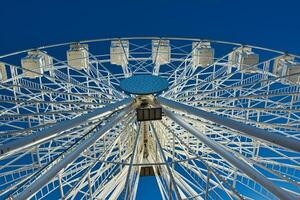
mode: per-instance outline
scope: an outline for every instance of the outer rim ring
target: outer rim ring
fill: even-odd
[[[222,40],[217,40],[201,38],[178,37],[177,37],[116,37],[112,38],[104,38],[85,40],[74,41],[68,42],[55,44],[51,45],[41,46],[36,48],[32,48],[18,51],[2,55],[0,55],[0,59],[3,58],[23,53],[33,50],[42,50],[51,48],[64,46],[69,45],[73,43],[87,43],[102,42],[114,40],[142,40],[147,39],[145,40],[160,39],[178,40],[193,41],[201,41],[210,42],[214,43],[231,45],[236,46],[241,46],[253,48],[271,52],[280,54],[284,55],[288,55],[300,58],[300,55],[292,54],[285,51],[272,49],[259,46],[251,45],[246,45],[241,43],[224,41]]]

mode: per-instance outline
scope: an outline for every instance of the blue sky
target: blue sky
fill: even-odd
[[[186,0],[182,1],[160,0],[122,0],[112,0],[108,1],[92,0],[54,0],[50,1],[32,0],[1,0],[0,7],[1,30],[0,35],[0,55],[19,50],[50,44],[96,38],[132,36],[170,36],[218,39],[263,46],[293,53],[300,54],[300,16],[299,1],[257,0],[248,1],[236,0]],[[142,199],[153,199],[149,191],[153,189],[153,180],[147,180],[141,190],[145,194]]]
[[[208,38],[254,44],[300,54],[299,45],[300,41],[299,4],[297,0],[273,1],[254,0],[250,1],[234,0],[229,1],[223,0],[187,0],[183,1],[161,0],[130,0],[126,1],[116,0],[105,1],[93,0],[56,0],[48,1],[28,0],[24,1],[18,0],[2,0],[0,4],[2,8],[0,14],[1,21],[0,54],[6,53],[18,50],[47,44],[86,39],[108,37],[131,36],[182,36]]]

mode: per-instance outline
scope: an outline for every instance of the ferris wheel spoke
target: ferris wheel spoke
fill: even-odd
[[[283,113],[288,112],[286,113],[293,112],[297,112],[300,110],[297,107],[289,109],[288,107],[287,109],[281,108],[267,107],[263,108],[259,107],[241,107],[227,106],[223,106],[225,105],[220,103],[219,105],[215,106],[201,106],[202,109],[209,111],[213,111],[217,110],[224,111],[222,110],[237,111],[250,111],[265,112],[267,115],[267,113],[272,114],[270,111],[276,111],[280,113]]]
[[[72,101],[45,101],[33,100],[22,99],[18,100],[0,100],[0,102],[5,103],[12,103],[35,104],[54,104],[58,105],[63,104],[61,105],[67,104],[67,105],[71,104],[78,105],[103,105],[96,102],[88,102]]]
[[[247,99],[243,100],[243,104],[238,105],[237,101],[225,102],[225,101],[206,103],[208,104],[202,107],[206,110],[213,110],[213,112],[226,112],[233,115],[235,113],[241,115],[246,113],[250,115],[250,117],[244,116],[246,119],[250,118],[254,119],[256,115],[258,121],[260,121],[259,117],[269,115],[275,118],[282,118],[286,119],[288,124],[296,123],[299,118],[298,108],[299,106],[295,104],[291,105],[290,103],[280,102],[276,102],[270,101],[266,99]],[[263,120],[266,122],[272,122],[272,118],[267,120]],[[285,124],[285,121],[281,122]]]
[[[173,76],[175,80],[176,76],[176,74],[177,72],[182,70],[183,72],[184,70],[180,68],[183,66],[185,67],[183,68],[187,67],[183,65],[186,63],[189,62],[189,56],[190,58],[195,48],[196,49],[200,44],[200,40],[195,47],[192,48],[192,52],[191,50],[184,58],[178,66],[173,73],[173,74],[170,75],[168,79],[169,81]],[[174,82],[171,86],[172,89],[176,83]],[[178,79],[179,77],[182,78],[181,75],[182,77],[182,73],[180,73]]]
[[[297,140],[298,139],[297,135],[295,135],[289,133],[294,132],[296,133],[300,130],[299,125],[299,119],[293,119],[280,115],[269,114],[269,119],[264,121],[253,120],[246,117],[245,118],[245,113],[240,113],[242,114],[229,112],[227,113],[214,110],[213,113],[226,117],[230,118],[233,120],[241,122],[246,124],[253,125],[254,125],[259,128],[266,128],[270,130],[271,131],[277,132],[289,138],[293,138]],[[276,122],[279,120],[283,121],[280,123]],[[290,123],[294,121],[294,122],[297,122],[293,124]]]
[[[256,181],[275,195],[282,198],[289,199],[293,199],[292,195],[285,192],[280,188],[274,185],[270,180],[265,177],[259,172],[254,168],[249,165],[242,160],[237,157],[233,154],[227,151],[221,146],[211,140],[207,137],[203,135],[198,133],[197,130],[185,122],[176,115],[171,113],[171,112],[164,109],[164,111],[168,117],[169,117],[173,120],[178,124],[184,128],[211,148],[222,157],[224,158],[233,165],[238,168],[246,174],[251,178]]]
[[[10,139],[15,139],[18,137],[24,135],[22,136],[28,135],[33,131],[38,129],[41,130],[42,128],[46,128],[51,126],[61,121],[70,119],[74,118],[79,115],[75,115],[71,116],[64,116],[61,118],[56,118],[55,120],[51,119],[50,119],[47,121],[45,121],[45,117],[43,120],[39,120],[35,123],[30,123],[30,126],[27,126],[30,128],[25,128],[24,130],[24,123],[23,126],[21,129],[16,128],[14,128],[18,130],[11,130],[0,132],[0,137],[4,137],[3,138],[10,136],[14,136]],[[3,143],[4,145],[4,141],[0,141]],[[6,125],[5,123],[3,126]]]
[[[299,125],[297,124],[294,125],[296,126],[290,126],[292,125],[282,123],[278,124],[274,123],[271,122],[272,119],[268,119],[270,120],[265,122],[260,122],[248,119],[246,119],[243,117],[236,116],[234,117],[230,114],[226,114],[222,113],[223,116],[227,116],[234,120],[246,123],[247,124],[253,124],[258,127],[261,127],[268,128],[274,131],[280,130],[280,132],[283,132],[283,135],[285,135],[292,138],[297,139],[297,137],[287,133],[285,133],[282,131],[281,130],[290,131],[300,131]],[[274,117],[274,121],[278,120],[278,118],[281,119],[283,118],[281,117]],[[222,114],[220,112],[214,111],[214,113],[218,114]],[[271,114],[270,116],[272,116]]]
[[[196,151],[190,148],[190,146],[181,139],[178,136],[174,131],[163,122],[161,122],[161,123],[176,139],[181,144],[185,147],[186,147],[187,150],[197,157],[203,164],[206,168],[207,169],[206,172],[208,173],[211,172],[212,174],[216,179],[218,185],[226,191],[225,186],[229,187],[229,191],[230,189],[234,195],[239,199],[243,199],[243,198],[235,188],[230,184],[218,173],[210,166],[207,163],[202,157],[198,155],[197,150]],[[201,169],[198,169],[193,172],[199,176],[200,176]],[[206,188],[208,188],[209,181],[206,179]],[[196,164],[194,164],[195,168],[198,168]],[[208,191],[206,191],[206,194],[208,194]],[[207,173],[206,177],[209,175]],[[188,169],[192,169],[194,168],[190,168]],[[231,196],[230,194],[229,196]]]
[[[70,110],[54,111],[50,111],[41,113],[37,113],[19,114],[1,115],[0,116],[0,120],[2,119],[9,118],[9,120],[13,120],[15,118],[31,118],[35,116],[40,116],[55,115],[70,114],[77,113],[81,113],[94,110],[95,109],[80,109],[76,110]]]
[[[194,73],[190,76],[186,78],[182,78],[182,81],[176,82],[178,83],[173,83],[170,87],[168,91],[164,93],[164,96],[170,96],[172,92],[176,94],[178,92],[176,91],[178,87],[183,86],[190,80],[194,79],[195,77],[203,71],[206,69],[203,69],[196,73]],[[223,56],[213,61],[214,62],[205,68],[208,68],[214,66],[218,63],[226,58],[231,52],[229,52]],[[215,79],[213,79],[209,81],[207,82],[209,83],[216,80]],[[191,55],[193,51],[190,52],[189,56]],[[196,48],[199,44],[198,42],[198,45],[194,47]],[[177,68],[178,69],[179,69],[181,65]]]
[[[102,190],[98,192],[95,196],[96,199],[102,197],[100,198],[105,198],[109,196],[112,196],[112,200],[114,197],[115,199],[119,196],[121,195],[122,189],[123,189],[125,185],[125,181],[124,177],[128,172],[128,166],[126,166],[122,168],[118,174],[117,174],[112,178],[101,188]],[[109,187],[104,187],[105,185],[109,185]]]
[[[180,194],[183,198],[184,199],[188,197],[192,197],[197,196],[197,193],[191,185],[189,184],[188,179],[183,176],[175,170],[173,171],[174,179],[175,181],[178,186],[178,188],[180,192]]]
[[[1,115],[3,115],[8,112],[14,110],[12,109],[16,109],[17,113],[19,113],[19,109],[22,105],[27,104],[31,105],[29,103],[31,99],[33,103],[38,103],[36,102],[42,103],[42,102],[37,101],[39,100],[32,100],[35,99],[40,95],[36,95],[36,94],[33,96],[25,99],[19,98],[21,99],[16,99],[16,97],[5,96],[1,95],[1,102],[10,103],[16,103],[16,106],[10,107],[9,109],[5,109],[5,111],[0,114]],[[51,105],[53,110],[53,105],[60,105],[54,101],[48,102],[44,101],[43,103],[48,103],[50,103],[47,105]],[[50,100],[53,100],[52,96],[50,94]],[[31,108],[35,109],[34,110],[38,108],[35,106]],[[31,112],[33,111],[29,110],[27,111]],[[25,109],[26,109],[26,107],[22,107]],[[42,99],[44,99],[43,97]],[[76,103],[75,105],[77,105]],[[60,107],[59,109],[61,109]],[[19,102],[21,103],[18,103]],[[62,103],[63,105],[63,102]]]
[[[32,91],[37,91],[44,94],[41,95],[55,95],[60,97],[71,96],[74,98],[76,98],[84,100],[98,100],[111,101],[111,99],[109,98],[98,97],[94,96],[94,97],[90,95],[86,95],[82,93],[75,93],[65,92],[60,90],[61,88],[54,89],[50,87],[44,86],[46,85],[40,86],[43,88],[40,88],[29,86],[18,84],[20,85],[14,84],[7,84],[9,83],[1,84],[0,82],[0,84],[6,88],[16,88],[14,87],[26,89],[31,92]],[[37,94],[32,92],[32,95],[35,95],[35,97],[38,97]],[[23,97],[20,95],[24,95],[23,93],[19,93],[21,94],[17,96]],[[24,97],[26,97],[25,95]]]
[[[299,188],[299,184],[293,180],[297,180],[297,177],[296,179],[286,174],[285,170],[289,168],[293,170],[295,174],[296,173],[298,172],[296,171],[300,169],[288,167],[278,163],[278,166],[275,168],[281,169],[278,171],[274,171],[274,165],[271,165],[271,163],[276,163],[275,159],[277,158],[275,156],[272,160],[272,158],[269,158],[261,156],[260,158],[254,157],[248,154],[242,154],[238,149],[232,148],[231,144],[230,147],[226,145],[227,150],[232,152],[239,153],[239,157],[243,156],[245,160],[257,166],[267,172],[270,173],[279,178],[277,181],[282,182],[283,180]],[[269,149],[278,155],[279,156],[284,158],[285,159],[290,161],[291,163],[295,163],[295,165],[299,165],[299,162],[296,161],[297,158],[293,157],[289,157],[286,155],[277,151],[275,151],[271,148]],[[267,160],[271,162],[268,166],[260,163],[264,160],[268,161]],[[261,152],[262,151],[266,151],[265,148],[268,148],[268,146],[261,144],[264,145],[260,147]]]
[[[22,128],[16,127],[19,129],[15,130],[1,131],[0,134],[0,138],[3,137],[11,137],[11,136],[15,137],[19,135],[25,135],[35,130],[43,128],[47,126],[49,126],[54,124],[56,123],[46,123],[48,124],[43,123],[39,123],[39,124],[35,126],[31,126],[30,128]]]
[[[203,86],[215,83],[217,83],[216,88],[213,90],[217,89],[218,91],[218,87],[222,85],[225,81],[227,81],[232,77],[238,74],[250,69],[257,68],[257,66],[263,65],[263,66],[267,63],[269,63],[277,58],[278,57],[275,57],[252,66],[248,66],[245,68],[241,70],[237,70],[231,73],[227,73],[227,65],[223,66],[217,71],[215,72],[213,71],[211,75],[207,77],[206,77],[203,82],[202,80],[200,85],[196,82],[195,86],[189,87],[187,89],[183,90],[178,90],[181,91],[176,93],[172,96],[182,94],[185,92],[190,92],[196,89],[201,87],[198,86]],[[263,73],[259,73],[252,76],[244,79],[242,75],[242,80],[237,80],[237,82],[233,84],[235,87],[239,87],[237,85],[245,84],[249,86],[253,85],[253,83],[258,84],[264,84],[270,82],[274,82],[279,79],[280,78],[278,78],[271,74],[266,74],[264,71]],[[223,84],[224,89],[232,87],[233,86],[228,86],[224,85]],[[265,78],[269,75],[272,75],[273,77],[269,78]],[[216,63],[212,65],[214,66],[220,63]],[[223,90],[221,87],[219,90]],[[202,72],[198,72],[197,74],[201,73]],[[189,78],[192,79],[193,77]],[[223,57],[224,58],[227,56]]]
[[[42,102],[36,102],[31,104],[26,104],[24,105],[24,109],[21,113],[17,113],[5,114],[0,115],[0,119],[3,121],[10,120],[19,120],[23,119],[22,121],[27,118],[29,123],[29,120],[32,124],[33,123],[37,120],[37,122],[50,120],[55,121],[59,121],[63,118],[72,118],[73,113],[75,117],[78,113],[83,113],[89,111],[91,111],[103,106],[96,105],[91,108],[91,105],[95,105],[93,104],[84,104],[82,105],[77,102],[73,103],[69,102],[63,102],[61,107],[57,107],[52,111],[48,111],[51,109],[44,109],[40,108],[38,111],[34,105],[43,105]],[[73,106],[73,108],[69,106],[69,107],[63,106],[65,105],[75,105],[76,107]],[[27,106],[25,109],[25,105]]]
[[[51,56],[57,63],[61,64],[66,65],[68,70],[71,69],[77,73],[83,76],[88,80],[86,81],[90,80],[94,82],[99,88],[103,88],[101,87],[112,89],[117,94],[121,97],[124,97],[124,94],[121,93],[110,86],[103,82],[102,81],[101,83],[97,77],[95,78],[90,75],[90,73],[85,73],[82,71],[76,69],[76,68],[69,65],[68,64],[67,62],[63,61],[60,60],[52,56]],[[94,68],[94,66],[89,63],[89,67],[92,68],[90,67]],[[72,82],[79,82],[74,79],[73,78]],[[88,89],[91,87],[87,86],[87,90]],[[98,70],[97,70],[95,71],[100,71]],[[69,78],[70,80],[70,75]],[[60,73],[62,73],[61,71]]]
[[[158,136],[155,128],[151,122],[150,121],[150,126],[152,131],[153,131],[152,133],[155,139],[159,149],[160,154],[162,155],[162,160],[163,158],[164,163],[166,163],[166,167],[170,178],[170,188],[172,185],[172,190],[176,191],[175,192],[175,195],[177,199],[181,199],[181,196],[179,192],[178,187],[176,183],[170,168],[167,163],[167,159],[165,155]]]
[[[252,164],[254,164],[260,168],[272,174],[277,177],[278,177],[278,180],[277,181],[279,182],[283,180],[287,183],[289,183],[296,187],[298,187],[298,189],[300,189],[300,185],[296,180],[295,178],[290,176],[286,174],[283,174],[280,170],[279,172],[269,168],[252,159],[249,159]],[[299,194],[299,191],[298,192]]]
[[[120,165],[113,165],[113,163],[111,163],[105,164],[105,162],[101,165],[104,166],[111,166],[111,168],[116,168],[116,172],[107,173],[106,178],[103,179],[101,173],[104,173],[104,170],[100,170],[96,169],[94,174],[93,177],[95,177],[93,182],[92,180],[92,185],[97,183],[98,181],[97,180],[101,179],[100,184],[100,185],[95,191],[93,195],[95,197],[102,197],[100,198],[106,197],[109,195],[112,199],[116,198],[121,195],[121,194],[124,189],[125,185],[125,181],[124,177],[128,174],[129,167],[130,166],[126,165],[123,167]],[[116,160],[120,160],[122,159],[126,160],[130,158],[130,155],[125,155],[120,152],[116,154],[115,154],[113,159],[112,160],[112,161]],[[127,135],[123,135],[124,139],[129,137],[129,134],[125,134]],[[109,179],[110,174],[112,174],[110,180]],[[112,193],[113,189],[115,192]],[[120,142],[119,144],[119,149],[120,147]],[[135,130],[130,130],[133,131]]]
[[[273,180],[279,182],[284,182],[284,180],[286,184],[291,184],[293,188],[294,187],[298,187],[300,193],[300,187],[299,183],[298,183],[289,177],[279,171],[279,172],[274,171],[274,169],[270,168],[267,167],[259,163],[260,162],[256,159],[255,161],[255,158],[247,157],[239,152],[235,151],[234,149],[230,148],[227,146],[225,146],[226,150],[229,151],[243,159],[248,161],[254,166],[256,166],[261,169],[275,176],[277,178],[273,178]],[[300,163],[287,156],[282,153],[281,154],[280,156],[284,157],[292,162],[295,162],[295,164],[299,165]],[[273,149],[264,144],[261,144],[266,147],[264,148],[269,148],[273,151],[274,151]],[[261,157],[261,159],[264,159],[264,157]],[[277,153],[279,153],[278,150]],[[261,149],[263,148],[262,146]],[[285,189],[287,189],[286,187]]]
[[[204,92],[202,91],[204,94],[208,87],[213,87],[212,91],[218,90],[218,89],[222,91],[224,89],[219,89],[219,86],[222,86],[222,84],[216,81],[212,81],[212,79],[216,76],[220,76],[224,73],[226,73],[225,69],[224,67],[215,72],[215,67],[213,72],[208,72],[208,75],[204,80],[203,80],[198,77],[193,78],[193,79],[190,80],[194,82],[189,84],[187,83],[183,83],[185,84],[181,85],[180,84],[181,88],[178,88],[179,86],[176,89],[176,91],[169,95],[167,96],[170,97],[178,97],[182,96],[186,93],[192,93],[194,92],[196,96],[197,94],[196,92],[200,91],[203,88],[205,88]],[[198,72],[199,76],[200,74],[203,75],[207,74],[205,71],[208,69],[206,68],[205,68]]]
[[[72,187],[68,190],[66,194],[62,194],[62,198],[67,199],[71,199],[76,198],[77,194],[81,193],[85,196],[90,198],[94,198],[93,190],[92,188],[94,180],[96,175],[93,175],[94,172],[91,170],[99,163],[101,163],[100,159],[107,158],[111,156],[112,155],[110,155],[116,143],[115,141],[111,141],[108,145],[109,145],[108,149],[101,152],[99,157],[94,157],[92,160],[88,162],[89,164],[85,167],[80,167],[83,169],[81,174],[79,178],[72,183]],[[101,173],[97,175],[97,177],[101,177],[102,180],[103,173],[107,174],[113,166],[104,168],[106,163],[102,163],[100,167],[96,169],[101,171]],[[85,187],[89,187],[88,192],[85,192],[81,190]],[[63,174],[64,176],[68,176],[67,174]],[[115,136],[118,137],[120,136]]]
[[[286,97],[282,97],[282,102],[278,101],[276,102],[266,99],[259,98],[257,99],[242,99],[243,104],[238,105],[237,101],[229,101],[231,102],[223,101],[212,101],[203,106],[199,105],[202,108],[206,110],[211,110],[214,112],[222,112],[226,113],[233,115],[237,114],[242,116],[244,114],[250,115],[252,118],[256,117],[258,121],[260,121],[259,117],[269,115],[273,117],[273,119],[280,118],[287,119],[286,123],[292,125],[296,123],[297,124],[299,117],[297,101],[293,101],[292,104],[289,100],[285,102]],[[272,122],[272,118],[264,121],[270,123]],[[188,103],[193,106],[193,103]],[[284,121],[281,123],[285,123]],[[250,117],[245,117],[248,118]]]
[[[232,200],[234,199],[227,189],[221,186],[221,187],[224,192],[218,191],[220,190],[214,191],[218,187],[220,187],[214,180],[208,179],[208,182],[212,183],[209,185],[211,186],[207,185],[207,187],[200,192],[193,192],[193,194],[188,196],[191,198],[195,198],[203,196],[206,198],[204,199],[221,199],[226,197],[227,198]],[[177,172],[175,173],[178,175],[178,179],[184,180],[187,179],[187,178]],[[203,195],[204,194],[206,195]]]
[[[204,186],[198,185],[200,183],[198,183],[199,181],[206,184],[209,182],[207,182],[205,176],[206,178],[206,176],[202,174],[207,172],[204,170],[199,169],[197,165],[194,162],[194,160],[191,160],[192,165],[188,165],[188,163],[179,164],[179,166],[183,167],[184,171],[188,174],[189,174],[190,178],[195,181],[195,182],[198,186],[196,187],[200,187],[200,191],[198,191],[199,195],[194,195],[197,196],[201,196],[201,194],[204,193],[205,189],[205,184]],[[209,180],[212,181],[214,186],[211,188],[209,189],[212,190],[216,187],[218,187],[226,192],[229,197],[231,198],[231,194],[230,196],[227,192],[227,188],[226,190],[223,185],[217,182],[214,182],[213,180]],[[195,155],[196,155],[196,157],[200,159],[203,164],[203,160],[195,153],[188,147],[191,145],[187,145],[177,136],[173,134],[175,134],[172,130],[172,134],[177,138],[178,138],[180,143],[185,144],[186,148]],[[186,156],[188,154],[186,149],[184,149],[185,154],[182,156]],[[171,131],[169,127],[165,126],[164,123],[163,124],[167,130]],[[217,193],[214,193],[214,196],[220,198]],[[196,174],[197,177],[200,177],[200,179],[197,178],[197,180],[194,178]],[[200,192],[202,191],[202,193]],[[201,172],[203,173],[200,173]],[[206,183],[205,182],[206,180]]]
[[[22,112],[16,110],[15,112],[11,112],[20,107],[20,104],[17,104],[17,106],[5,108],[3,113],[0,114],[1,119],[5,121],[9,118],[15,118],[16,120],[20,118],[25,118],[27,117],[30,122],[29,124],[35,120],[38,120],[38,122],[47,120],[47,119],[56,121],[61,117],[69,117],[62,114],[75,113],[80,113],[85,112],[89,110],[93,110],[98,108],[103,106],[102,105],[84,102],[83,103],[79,102],[60,102],[42,101],[37,101],[33,100],[28,102],[27,100],[10,100],[8,101],[1,101],[13,105],[17,102],[23,103]],[[51,105],[53,111],[46,112],[50,110],[47,106]],[[10,114],[6,114],[8,109],[10,109]],[[41,106],[38,109],[37,106]]]
[[[113,72],[112,72],[99,61],[95,55],[91,53],[88,49],[84,47],[85,49],[93,59],[97,66],[95,67],[97,68],[96,71],[97,79],[98,79],[102,80],[101,79],[104,78],[103,80],[107,80],[102,73],[99,72],[102,72],[98,69],[98,65],[103,68],[109,77],[112,76],[114,80],[118,83],[120,83],[120,80],[115,76]],[[115,89],[112,84],[107,86],[112,87]]]
[[[38,144],[42,142],[53,138],[57,136],[60,132],[73,127],[82,123],[90,119],[100,115],[100,116],[106,113],[111,113],[118,109],[119,109],[130,104],[132,100],[130,99],[126,99],[119,102],[105,106],[106,107],[96,109],[95,111],[88,113],[70,120],[60,122],[53,126],[47,129],[41,130],[43,131],[36,132],[30,135],[7,144],[2,145],[0,149],[1,154],[1,158],[9,153],[12,153]]]
[[[213,135],[212,139],[213,139],[220,143],[220,137],[216,137],[218,128],[219,129],[224,131],[220,132],[221,137],[224,134],[228,135],[228,132],[234,133],[234,137],[230,136],[231,140],[227,142],[222,142],[223,145],[227,146],[231,149],[245,156],[247,156],[247,160],[252,159],[257,161],[261,159],[263,160],[266,159],[272,161],[270,162],[275,162],[276,158],[276,156],[280,156],[277,158],[282,158],[285,160],[287,160],[292,163],[295,163],[295,165],[299,165],[299,162],[297,162],[298,157],[296,157],[289,155],[293,152],[287,151],[283,151],[283,149],[277,149],[261,142],[260,141],[259,146],[257,142],[248,139],[244,139],[244,137],[239,140],[239,133],[232,130],[228,130],[221,128],[218,127],[214,125],[210,125],[206,123],[203,123],[203,125],[206,125],[206,135],[209,136],[209,128],[207,127],[213,127],[211,131],[212,131]],[[264,156],[262,156],[258,157],[258,153],[261,151],[266,152],[266,149],[269,149],[272,153],[276,155],[274,158],[268,158]],[[199,130],[203,130],[197,126],[196,126]],[[193,124],[196,125],[195,121],[193,120]],[[241,139],[244,141],[242,144]],[[273,165],[271,168],[274,169]]]
[[[236,83],[231,86],[227,86],[223,88],[218,89],[218,88],[214,89],[211,91],[202,92],[201,95],[197,94],[190,95],[186,95],[178,98],[178,100],[182,100],[190,98],[197,98],[196,102],[201,102],[204,97],[204,99],[203,103],[204,102],[208,102],[205,100],[211,100],[210,98],[206,99],[205,98],[208,95],[212,94],[224,95],[226,91],[233,89],[233,92],[235,88],[238,92],[242,86],[246,87],[249,86],[251,87],[245,88],[246,92],[248,90],[251,92],[244,94],[242,94],[238,97],[232,97],[228,96],[220,99],[220,100],[231,100],[234,99],[239,100],[244,98],[247,99],[247,98],[252,99],[263,97],[272,97],[283,96],[287,95],[290,96],[294,96],[299,94],[299,87],[297,86],[290,86],[283,88],[276,88],[272,90],[269,89],[271,84],[275,84],[278,79],[278,77],[268,78],[270,79],[258,78],[263,76],[265,75],[259,74],[258,74],[246,79],[246,85],[242,85],[240,84],[244,82],[242,81]],[[262,84],[263,83],[267,83],[264,86],[257,89],[249,90],[258,84]],[[268,89],[266,91],[261,92],[263,93],[255,94],[255,92],[261,90],[263,87]],[[253,80],[258,80],[260,81],[253,82]],[[218,100],[219,100],[219,99],[213,98],[211,99]],[[260,77],[255,77],[258,76]]]
[[[74,197],[75,199],[77,193],[88,184],[89,190],[89,194],[90,198],[94,198],[92,193],[92,189],[91,187],[92,185],[91,180],[90,180],[87,182],[86,183],[86,179],[91,179],[92,170],[94,169],[97,164],[97,163],[101,163],[101,160],[105,160],[108,159],[111,155],[112,151],[116,148],[116,146],[119,142],[121,135],[125,133],[129,125],[129,123],[133,121],[132,118],[125,122],[124,128],[119,131],[120,132],[118,136],[116,137],[112,143],[101,156],[96,159],[85,171],[82,175],[74,185],[74,187],[69,190],[65,195],[64,198],[67,199],[72,198]],[[104,167],[105,163],[103,162],[99,168],[97,168],[97,173],[100,172],[103,167]],[[98,175],[93,175],[93,177],[99,177],[102,175],[100,174],[96,174]]]
[[[274,132],[272,132],[272,138],[268,137],[271,133],[262,129],[248,125],[220,116],[210,113],[179,103],[160,97],[158,97],[159,102],[174,109],[180,110],[184,112],[192,113],[196,116],[205,118],[218,124],[221,124],[225,126],[229,127],[245,134],[248,135],[265,140],[266,141],[279,145],[279,146],[293,150],[300,153],[300,149],[297,147],[300,147],[300,142],[296,140],[289,139],[289,138]]]
[[[124,189],[124,199],[129,199],[131,195],[132,189],[131,191],[132,185],[132,177],[133,177],[131,172],[133,165],[133,163],[136,158],[135,156],[137,151],[138,151],[137,145],[141,134],[141,124],[138,124],[138,128],[136,132],[135,140],[133,145],[132,152],[130,160],[130,162],[127,175],[126,178]]]
[[[74,147],[66,153],[65,154],[56,164],[51,166],[47,166],[47,171],[40,176],[36,178],[37,179],[25,188],[27,189],[24,190],[15,197],[15,199],[21,198],[21,199],[30,197],[31,196],[40,189],[40,187],[45,185],[48,181],[55,177],[57,173],[67,166],[67,165],[71,163],[87,148],[100,138],[111,128],[121,121],[122,118],[126,115],[127,115],[130,110],[129,108],[124,108],[126,109],[122,111],[116,115],[110,118],[110,121],[101,127],[92,134],[88,134],[87,138]]]
[[[213,106],[211,107],[200,107],[206,111],[213,111],[210,113],[214,113],[219,115],[226,116],[234,120],[244,122],[248,124],[253,124],[258,127],[267,128],[277,131],[281,132],[288,137],[297,137],[292,135],[284,133],[284,131],[298,131],[299,117],[298,115],[288,116],[292,109],[283,110],[279,109],[267,108],[252,108],[230,107],[223,107]],[[266,120],[260,120],[259,117],[268,115],[270,117]],[[251,114],[253,117],[246,117]],[[281,121],[281,123],[278,123],[279,118]],[[273,111],[279,111],[278,114]],[[254,111],[250,113],[249,111]]]
[[[282,93],[276,92],[281,90],[276,90],[267,92],[255,93],[251,95],[252,94],[243,95],[243,94],[240,96],[227,96],[221,97],[223,96],[217,97],[211,96],[205,97],[198,95],[200,94],[185,96],[178,97],[175,99],[180,100],[184,100],[190,98],[194,98],[198,99],[191,102],[199,102],[220,101],[240,100],[245,99],[253,99],[266,98],[279,97],[294,96],[298,96],[300,92],[298,88],[298,91]],[[211,95],[216,94],[217,90],[215,91],[210,91],[202,94],[200,95],[213,94]]]
[[[16,183],[14,187],[6,187],[5,190],[7,190],[6,193],[10,193],[24,183],[35,175],[37,170],[40,170],[51,163],[52,160],[51,157],[55,158],[57,153],[58,155],[62,151],[66,151],[62,147],[70,147],[73,143],[74,135],[73,138],[69,140],[62,142],[61,146],[57,142],[54,148],[50,146],[45,146],[45,150],[41,147],[35,151],[28,151],[22,154],[14,154],[12,158],[6,158],[10,161],[2,167],[6,173],[2,173],[4,180],[10,180]],[[21,160],[25,160],[32,163],[22,165],[18,164]],[[72,144],[70,145],[66,143]]]
[[[67,88],[71,88],[69,87],[72,86],[75,88],[77,87],[80,88],[85,91],[92,91],[96,93],[96,94],[109,96],[113,98],[114,98],[114,96],[107,94],[95,89],[93,89],[83,85],[78,81],[72,78],[61,71],[56,69],[54,69],[55,71],[55,77],[53,76],[48,75],[39,73],[39,72],[24,68],[14,65],[10,65],[17,69],[24,70],[22,71],[29,72],[35,74],[39,76],[42,76],[55,83],[59,85],[61,85],[62,88],[66,88],[65,87],[66,86],[60,84],[66,84]],[[20,81],[24,82],[25,79],[21,79],[17,81]],[[17,79],[17,77],[14,78]],[[20,76],[19,78],[21,78]]]
[[[280,161],[278,162],[272,160],[266,159],[267,160],[260,159],[262,160],[255,160],[256,163],[258,163],[258,165],[267,171],[273,170],[271,171],[273,172],[271,173],[276,174],[277,177],[282,177],[285,181],[290,183],[298,187],[299,189],[299,178],[297,175],[298,172],[299,174],[300,169],[296,167],[289,165],[285,164],[281,164]],[[294,172],[291,174],[288,173],[288,169]]]

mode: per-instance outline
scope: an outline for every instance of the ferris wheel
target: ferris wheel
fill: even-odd
[[[299,56],[265,48],[228,42],[203,39],[178,38],[140,37],[138,38],[118,38],[100,39],[52,45],[22,51],[0,56],[0,199],[131,199],[142,198],[138,189],[144,177],[151,177],[155,180],[162,199],[300,199],[300,60]]]

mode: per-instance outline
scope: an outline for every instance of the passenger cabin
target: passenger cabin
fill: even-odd
[[[29,51],[26,57],[22,58],[21,61],[22,68],[26,70],[23,70],[23,72],[24,76],[30,78],[34,78],[42,76],[43,72],[46,71],[47,71],[53,68],[53,60],[46,52],[38,50],[32,50],[34,51]],[[27,70],[32,70],[30,71]]]
[[[170,41],[168,40],[152,40],[152,61],[154,64],[153,74],[157,76],[160,70],[160,65],[169,64],[171,60],[171,52]]]
[[[286,76],[285,79],[294,83],[300,83],[300,75],[297,73],[300,73],[300,64],[299,64],[295,62],[295,58],[296,57],[284,55],[286,56],[281,56],[275,59],[273,67],[273,73],[279,76]],[[293,75],[294,74],[296,75]]]
[[[70,48],[67,52],[67,61],[68,65],[78,70],[84,69],[88,68],[89,64],[89,58],[88,45],[86,44],[75,43],[77,44],[72,44],[71,43]]]
[[[238,70],[244,73],[256,73],[257,71],[257,67],[252,67],[259,63],[259,55],[253,52],[251,48],[247,47],[242,47],[235,50],[231,53],[229,54],[228,59],[228,66],[231,67],[237,67]]]
[[[169,40],[152,40],[152,59],[153,63],[160,65],[166,64],[170,63],[170,59],[171,55],[170,56],[171,50],[171,49]]]
[[[7,79],[7,73],[5,63],[0,62],[0,81],[6,81]]]
[[[129,50],[129,41],[127,40],[117,40],[111,42],[110,51],[110,60],[111,64],[122,66],[123,74],[124,72],[125,77],[129,77],[130,75],[130,73],[128,69]]]
[[[193,67],[197,67],[199,66],[204,68],[214,63],[214,49],[211,47],[210,42],[193,42],[192,45],[192,65]]]

